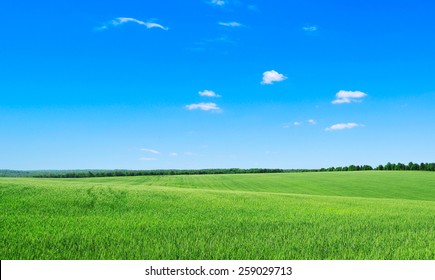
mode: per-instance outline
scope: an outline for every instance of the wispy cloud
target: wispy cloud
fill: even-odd
[[[307,32],[314,32],[318,30],[318,27],[316,26],[304,26],[302,29]]]
[[[363,125],[355,123],[338,123],[340,124],[335,124],[331,126],[326,128],[325,130],[328,131],[333,131],[337,130],[350,129],[356,127],[363,126]]]
[[[108,28],[112,26],[119,26],[124,24],[130,22],[145,26],[145,27],[149,29],[153,28],[157,28],[165,30],[168,30],[168,28],[160,24],[159,24],[152,22],[146,22],[133,18],[121,17],[119,17],[112,20],[98,28],[96,29],[101,30],[103,30]]]
[[[299,121],[295,121],[291,123],[287,123],[283,124],[283,128],[290,128],[292,126],[301,126],[305,123],[300,121]],[[306,122],[311,125],[315,125],[317,122],[315,120],[311,119]]]
[[[152,149],[145,148],[141,148],[140,151],[147,152],[154,154],[160,154],[160,152],[156,150]]]
[[[216,105],[218,104],[213,103],[209,102],[211,103],[200,103],[187,105],[185,106],[187,110],[195,110],[197,109],[205,111],[221,111],[221,109]]]
[[[261,84],[272,84],[275,82],[279,82],[283,81],[288,78],[282,74],[281,74],[274,70],[270,70],[263,73],[263,76]]]
[[[174,152],[173,152],[168,155],[172,157],[177,157],[178,155],[178,153]]]
[[[223,6],[227,3],[223,0],[211,0],[211,2],[209,3],[219,6]]]
[[[218,22],[219,25],[229,27],[238,27],[242,26],[242,24],[232,21],[234,22]]]
[[[206,90],[202,91],[198,92],[198,93],[200,96],[211,97],[220,97],[222,96],[217,94],[213,91],[209,90]]]
[[[154,161],[157,159],[155,158],[143,157],[138,160],[145,161]]]
[[[363,92],[359,91],[349,91],[341,90],[337,93],[336,94],[336,99],[332,101],[332,104],[339,104],[355,102],[360,102],[362,99],[363,98],[367,96],[367,94]]]

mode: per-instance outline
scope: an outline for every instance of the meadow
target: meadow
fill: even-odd
[[[202,175],[123,177],[66,179],[0,178],[0,259],[253,259],[435,259],[435,173],[414,171],[362,171],[358,172],[323,172],[264,174]]]

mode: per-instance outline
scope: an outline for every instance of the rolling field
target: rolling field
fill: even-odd
[[[435,172],[360,171],[356,172],[214,175],[159,176],[65,179],[0,178],[0,259],[6,259],[431,259],[435,259]]]

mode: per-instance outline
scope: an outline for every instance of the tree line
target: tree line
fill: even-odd
[[[180,169],[145,170],[121,170],[123,169],[115,170],[52,170],[30,171],[0,170],[0,177],[24,177],[47,178],[74,178],[97,177],[106,177],[129,176],[151,176],[182,175],[194,175],[217,174],[230,174],[265,173],[303,172],[312,171],[308,169],[300,169],[290,170],[280,169],[258,168],[245,169],[235,168],[229,168],[227,169],[190,169],[186,170]]]
[[[375,170],[383,170],[402,171],[406,170],[421,171],[435,171],[435,163],[419,163],[421,164],[410,162],[408,164],[398,163],[392,163],[388,162],[387,164],[383,165],[381,164],[374,168],[369,165],[352,165],[341,167],[336,167],[322,168],[318,171],[324,172],[322,171],[354,171]]]
[[[387,170],[404,171],[408,170],[419,171],[435,171],[435,163],[417,163],[409,162],[408,164],[398,163],[392,163],[388,162],[387,164],[378,166],[374,168],[369,165],[352,165],[340,167],[334,167],[315,169],[282,169],[260,168],[242,169],[238,168],[216,169],[199,169],[181,170],[177,169],[159,170],[49,170],[29,171],[7,170],[0,170],[0,177],[23,177],[46,178],[78,178],[101,177],[134,176],[156,176],[179,175],[194,175],[217,174],[238,174],[261,173],[281,173],[304,172],[319,172],[342,171],[354,171],[377,170]]]

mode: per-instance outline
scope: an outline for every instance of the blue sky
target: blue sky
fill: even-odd
[[[0,169],[57,169],[114,168],[141,169],[255,167],[286,168],[315,168],[356,164],[383,164],[387,162],[433,162],[435,158],[435,2],[425,0],[403,1],[276,1],[235,0],[137,1],[1,1],[0,8],[2,22],[0,29],[0,120],[1,128]]]

